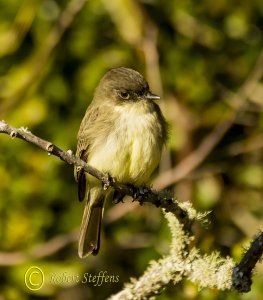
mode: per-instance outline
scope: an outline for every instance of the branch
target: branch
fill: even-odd
[[[78,234],[76,230],[75,230],[67,234],[62,234],[55,237],[43,244],[39,244],[32,249],[28,251],[24,252],[16,251],[18,252],[0,252],[0,266],[11,266],[21,264],[33,259],[41,259],[57,252],[65,247],[69,244],[76,241],[78,238]]]
[[[61,40],[62,37],[65,32],[70,26],[75,19],[77,15],[83,8],[88,0],[71,0],[66,7],[62,12],[54,27],[42,44],[38,48],[34,58],[34,63],[33,67],[27,77],[23,80],[23,84],[17,89],[14,89],[14,91],[3,103],[0,107],[0,115],[3,115],[13,106],[21,99],[22,99],[32,85],[39,77],[44,68],[47,64],[48,59],[55,49]]]
[[[253,68],[242,85],[236,93],[232,95],[231,99],[229,101],[231,104],[232,102],[236,103],[236,109],[229,118],[229,119],[221,121],[201,142],[198,147],[179,163],[174,168],[164,172],[158,176],[155,180],[153,184],[156,188],[161,189],[165,188],[183,179],[184,178],[198,167],[212,151],[218,144],[232,126],[236,120],[240,112],[241,112],[248,106],[248,101],[255,90],[257,83],[263,75],[263,48],[258,56],[255,64]]]
[[[112,296],[107,300],[127,300],[132,299],[137,300],[152,299],[159,294],[171,283],[176,284],[184,278],[188,278],[200,288],[215,288],[219,290],[229,290],[234,289],[242,293],[250,291],[252,282],[251,277],[252,271],[262,255],[263,251],[263,233],[261,232],[252,243],[250,248],[246,253],[240,263],[236,267],[232,258],[228,257],[223,257],[217,252],[201,255],[199,250],[194,247],[188,251],[186,246],[191,242],[192,237],[184,231],[182,226],[174,216],[169,213],[165,213],[172,236],[171,246],[169,254],[165,256],[157,261],[151,261],[145,272],[139,279],[131,278],[129,283],[125,284],[123,290]]]
[[[233,288],[240,292],[245,293],[243,292],[248,292],[251,290],[252,278],[251,280],[252,274],[252,272],[255,267],[256,263],[261,259],[263,251],[263,232],[260,232],[256,237],[251,244],[249,248],[244,255],[241,261],[233,270],[232,278],[233,284],[232,283]]]
[[[232,258],[222,258],[216,252],[209,255],[200,255],[198,250],[194,247],[190,250],[187,250],[186,247],[192,239],[183,229],[182,226],[172,214],[166,212],[165,216],[167,219],[172,235],[170,253],[157,261],[151,261],[144,274],[138,279],[131,278],[130,283],[125,284],[124,289],[116,294],[111,296],[108,300],[125,300],[132,299],[136,300],[153,299],[153,297],[159,294],[171,283],[175,284],[181,281],[184,277],[188,277],[193,282],[202,287],[218,288],[222,290],[231,289],[231,276],[234,265]]]
[[[158,192],[145,186],[137,187],[133,185],[129,185],[118,182],[108,174],[103,173],[89,165],[79,158],[73,155],[72,150],[64,151],[52,143],[36,136],[25,128],[18,129],[11,126],[4,121],[0,121],[0,133],[4,133],[8,134],[13,138],[19,138],[35,145],[53,155],[70,164],[83,168],[83,170],[100,180],[103,183],[105,190],[110,186],[123,194],[131,196],[134,200],[142,204],[146,202],[150,202],[156,206],[164,209],[168,212],[172,212],[180,221],[184,225],[186,230],[189,232],[193,219],[186,210],[180,207],[178,202],[164,192]]]
[[[142,205],[145,202],[150,202],[156,206],[163,208],[172,234],[172,239],[170,253],[156,262],[152,262],[143,275],[137,280],[132,278],[131,283],[127,284],[123,290],[110,298],[111,300],[124,299],[146,299],[160,293],[170,282],[177,283],[185,276],[201,287],[208,287],[224,290],[233,288],[240,292],[249,292],[252,282],[251,278],[253,269],[262,256],[263,250],[263,235],[262,231],[255,239],[239,264],[235,266],[233,261],[230,257],[224,258],[217,253],[213,253],[209,255],[201,255],[197,248],[189,246],[193,238],[190,232],[190,226],[194,220],[202,220],[206,215],[198,214],[193,208],[190,203],[185,202],[180,204],[172,198],[168,197],[164,192],[156,192],[147,187],[137,187],[116,182],[109,174],[105,174],[90,166],[80,159],[74,156],[70,150],[66,152],[50,142],[42,139],[34,135],[25,128],[16,129],[3,121],[0,121],[0,133],[4,133],[8,134],[13,138],[19,138],[35,145],[53,155],[58,157],[69,164],[73,164],[82,168],[87,172],[102,181],[104,188],[112,187],[120,192],[131,196]],[[75,231],[69,234],[57,237],[45,244],[37,247],[27,253],[16,252],[11,254],[4,253],[0,253],[0,265],[9,265],[21,263],[31,258],[41,258],[51,254],[59,250],[76,238]]]
[[[223,137],[227,131],[231,128],[235,118],[235,114],[233,117],[228,120],[225,120],[218,124],[211,132],[211,133],[206,136],[197,149],[192,152],[184,159],[174,168],[164,172],[158,176],[158,178],[154,181],[154,185],[158,188],[164,188],[183,179],[190,173],[198,167],[211,152]]]

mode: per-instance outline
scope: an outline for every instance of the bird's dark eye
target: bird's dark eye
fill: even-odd
[[[130,94],[128,92],[124,91],[125,92],[120,92],[120,94],[119,94],[121,98],[122,98],[126,100],[130,98]]]

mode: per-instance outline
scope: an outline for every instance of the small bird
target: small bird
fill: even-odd
[[[146,183],[159,163],[163,146],[167,136],[166,122],[159,107],[154,101],[161,98],[152,93],[147,82],[139,72],[129,68],[121,67],[109,70],[100,81],[97,87],[92,101],[87,110],[79,128],[76,155],[93,167],[114,177],[117,181],[127,184],[142,185]],[[107,190],[103,189],[102,183],[94,177],[84,172],[82,168],[75,167],[74,175],[78,185],[78,193],[79,201],[86,201],[80,232],[78,253],[81,259],[91,254],[96,255],[100,247],[100,232],[105,198],[121,199],[123,195],[114,192],[111,187]]]

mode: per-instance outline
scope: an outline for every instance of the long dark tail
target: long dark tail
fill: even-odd
[[[90,254],[97,255],[99,251],[100,245],[100,235],[103,210],[104,199],[105,195],[102,195],[100,200],[96,204],[92,204],[90,200],[87,201],[85,207],[81,226],[80,230],[80,234],[78,252],[80,258],[84,258]]]

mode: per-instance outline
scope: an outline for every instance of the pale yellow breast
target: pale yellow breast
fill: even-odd
[[[137,104],[119,106],[115,108],[119,116],[115,127],[110,132],[104,143],[92,151],[89,156],[88,163],[98,169],[104,172],[108,172],[118,180],[123,182],[130,183],[142,184],[147,182],[151,174],[158,164],[160,159],[161,151],[162,146],[158,138],[159,121],[157,115],[144,103],[135,103]]]

